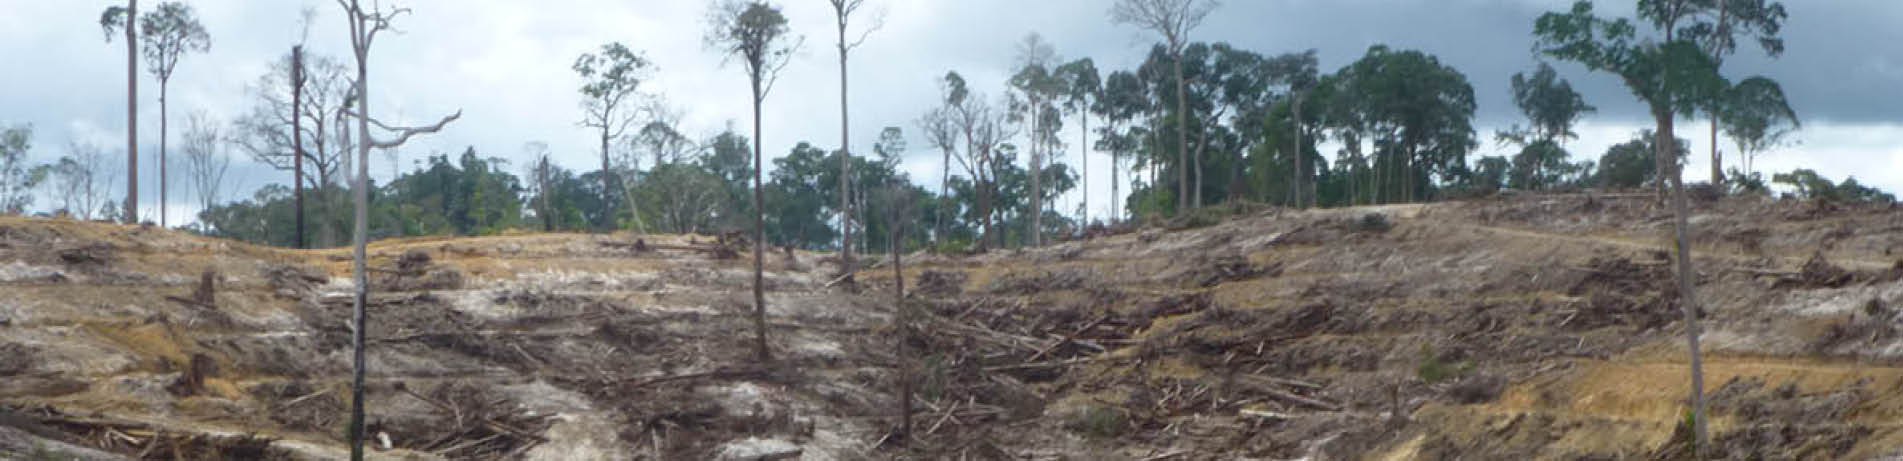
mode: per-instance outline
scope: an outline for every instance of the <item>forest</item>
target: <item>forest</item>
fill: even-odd
[[[971,82],[950,68],[916,120],[883,128],[869,152],[849,152],[809,139],[762,166],[765,232],[771,244],[814,250],[886,248],[889,201],[904,200],[905,222],[919,222],[901,237],[903,248],[951,251],[1016,247],[1079,235],[1094,225],[1156,221],[1214,205],[1244,202],[1299,207],[1329,207],[1481,197],[1501,191],[1617,190],[1664,185],[1652,155],[1662,137],[1645,130],[1599,154],[1568,151],[1574,126],[1596,110],[1548,63],[1512,76],[1511,87],[1477,89],[1510,95],[1525,123],[1486,135],[1475,131],[1475,89],[1464,74],[1427,52],[1376,45],[1339,70],[1318,69],[1316,51],[1268,52],[1194,40],[1191,34],[1215,3],[1140,2],[1116,7],[1105,19],[1154,34],[1159,40],[1136,69],[1098,69],[1089,57],[1066,61],[1035,31],[1018,42],[1008,82]],[[350,58],[303,53],[298,43],[242,90],[253,105],[233,121],[188,113],[180,137],[183,160],[166,160],[162,141],[157,168],[183,168],[186,174],[163,173],[157,185],[160,203],[178,178],[198,205],[196,217],[156,217],[159,224],[248,242],[289,247],[331,247],[344,244],[352,226],[353,154],[361,147],[386,153],[391,180],[367,184],[368,238],[493,234],[510,231],[716,233],[743,230],[753,210],[750,137],[731,128],[705,140],[686,135],[682,111],[641,87],[656,65],[630,44],[611,42],[577,56],[572,69],[586,83],[575,93],[583,125],[599,133],[599,169],[573,170],[553,164],[547,144],[528,141],[519,151],[477,149],[431,153],[403,172],[388,147],[351,130],[356,79]],[[1711,123],[1711,186],[1724,192],[1889,202],[1893,196],[1846,178],[1839,183],[1804,169],[1767,175],[1752,168],[1754,158],[1789,145],[1800,122],[1776,80],[1718,73],[1673,110]],[[100,146],[73,141],[56,161],[32,166],[23,155],[35,142],[31,125],[14,125],[0,139],[0,201],[6,211],[137,222],[138,185],[127,183],[127,198],[107,197],[123,173]],[[163,2],[131,26],[125,7],[111,7],[101,16],[109,41],[117,30],[162,89],[179,62],[209,51],[210,38],[188,2]],[[1771,57],[1783,51],[1776,29],[1786,14],[1780,5],[1748,2],[1723,12],[1708,7],[1702,27],[1682,27],[1687,51],[1714,68],[1744,41],[1761,43]],[[1092,216],[1087,194],[1071,210],[1050,206],[1057,198],[1085,194],[1086,151],[1109,155],[1112,196],[1095,198],[1116,213]],[[789,32],[781,15],[765,26],[759,66],[743,69],[770,80],[787,58]],[[287,176],[233,198],[222,185],[234,159],[269,165]],[[839,60],[880,25],[846,27],[858,1],[837,7]],[[1578,61],[1570,33],[1559,20],[1538,39],[1549,59]],[[937,178],[909,177],[898,166],[908,152],[939,157]],[[1068,123],[1076,124],[1080,139],[1059,139]],[[1570,13],[1591,15],[1589,1]],[[1680,159],[1692,154],[1678,138]]]

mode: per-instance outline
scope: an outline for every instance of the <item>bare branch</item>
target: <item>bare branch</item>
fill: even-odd
[[[405,143],[413,136],[423,134],[430,134],[438,132],[448,124],[459,119],[463,112],[459,110],[453,114],[445,117],[433,125],[417,127],[397,127],[388,125],[374,118],[364,118],[367,122],[382,130],[398,133],[398,138],[388,140],[368,139],[369,147],[384,149],[399,147]],[[353,117],[363,117],[355,111],[346,111],[346,115]]]

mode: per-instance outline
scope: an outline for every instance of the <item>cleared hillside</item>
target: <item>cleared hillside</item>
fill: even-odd
[[[924,314],[909,345],[919,358],[917,426],[905,445],[892,434],[900,333],[892,325],[892,268],[867,267],[855,287],[832,283],[825,255],[775,250],[768,258],[768,301],[776,363],[762,368],[747,359],[748,259],[725,259],[713,237],[631,236],[539,235],[399,240],[374,244],[369,403],[377,456],[392,459],[1386,459],[1671,458],[1680,445],[1686,377],[1681,323],[1664,257],[1669,215],[1645,197],[1529,196],[1485,201],[1313,211],[1249,210],[1204,228],[1140,230],[1018,251],[964,257],[908,255],[904,267],[909,304]],[[57,220],[0,218],[0,420],[0,456],[214,458],[338,458],[347,405],[349,281],[346,252],[266,249],[162,230]],[[1899,313],[1903,305],[1903,211],[1738,200],[1703,204],[1694,219],[1715,439],[1731,458],[1861,459],[1903,450]]]

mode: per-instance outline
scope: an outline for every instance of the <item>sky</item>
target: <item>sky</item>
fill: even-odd
[[[415,139],[397,153],[404,171],[431,153],[460,153],[464,148],[526,164],[525,143],[543,141],[566,168],[586,170],[599,163],[595,135],[578,125],[581,79],[569,68],[577,56],[616,41],[642,52],[658,67],[643,89],[682,111],[682,131],[701,139],[728,128],[747,133],[750,108],[743,68],[702,44],[709,0],[398,0],[414,12],[396,20],[397,33],[379,35],[369,63],[373,115],[393,124],[424,124],[461,109],[463,117],[438,134]],[[1135,68],[1156,38],[1143,31],[1108,21],[1109,0],[868,0],[853,29],[882,17],[881,25],[851,56],[851,149],[867,153],[884,126],[903,127],[911,140],[902,168],[921,184],[936,183],[941,159],[916,132],[914,121],[938,101],[938,77],[955,69],[986,97],[1000,96],[1019,41],[1032,31],[1044,35],[1063,59],[1093,58],[1101,72]],[[1793,142],[1756,160],[1757,170],[1767,173],[1807,166],[1834,180],[1848,176],[1889,191],[1903,190],[1903,27],[1903,0],[1784,0],[1791,14],[1784,31],[1788,51],[1776,60],[1746,46],[1726,62],[1727,77],[1764,75],[1781,81],[1804,125]],[[1224,42],[1267,55],[1317,49],[1324,73],[1351,63],[1374,44],[1425,51],[1467,75],[1478,97],[1476,129],[1483,146],[1468,159],[1507,153],[1492,141],[1492,132],[1523,121],[1509,100],[1509,76],[1536,67],[1530,31],[1538,14],[1566,9],[1572,0],[1227,0],[1192,35],[1193,41]],[[122,159],[125,142],[125,45],[107,41],[96,20],[109,1],[0,1],[0,123],[34,125],[33,162],[49,162],[64,154],[69,141],[95,143]],[[343,59],[348,55],[347,30],[338,5],[332,0],[190,0],[213,39],[209,52],[184,56],[168,88],[173,141],[187,114],[199,111],[225,122],[252,106],[245,89],[301,39],[310,51]],[[832,9],[826,0],[778,0],[803,45],[765,102],[762,145],[769,158],[783,155],[803,140],[830,149],[839,146],[838,65]],[[1638,102],[1611,76],[1557,61],[1553,64],[1599,111],[1585,119],[1567,148],[1579,159],[1592,159],[1651,124]],[[159,134],[158,84],[140,66],[141,215],[150,215],[157,202],[154,166]],[[288,183],[288,172],[275,172],[236,150],[226,198],[244,198],[266,183]],[[1109,214],[1109,156],[1092,152],[1087,182],[1093,217]],[[1692,142],[1688,181],[1708,177],[1706,122],[1680,121],[1678,135]],[[194,213],[181,166],[173,169],[168,209],[174,217]],[[1074,118],[1067,123],[1065,163],[1078,165],[1081,143]],[[1601,0],[1601,14],[1630,15],[1632,1]],[[393,165],[381,155],[372,155],[372,177],[389,178]],[[307,34],[298,25],[305,6],[318,13]],[[1061,198],[1057,209],[1075,210],[1082,192]]]

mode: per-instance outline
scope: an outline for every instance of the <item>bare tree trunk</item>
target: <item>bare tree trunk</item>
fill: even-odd
[[[1178,209],[1176,213],[1180,216],[1188,211],[1191,205],[1189,201],[1188,151],[1187,130],[1188,126],[1186,96],[1186,85],[1182,63],[1183,56],[1181,44],[1172,38],[1171,43],[1174,53],[1174,70],[1176,78],[1175,86],[1177,99],[1178,143],[1178,160],[1177,164],[1179,185]]]
[[[127,149],[127,197],[124,203],[124,219],[126,224],[138,224],[138,209],[137,126],[137,33],[137,0],[128,0],[125,28],[127,51],[128,72]]]
[[[1041,220],[1043,200],[1041,191],[1042,149],[1045,145],[1044,140],[1040,138],[1041,118],[1041,101],[1033,95],[1030,108],[1032,124],[1031,136],[1030,171],[1029,179],[1031,190],[1031,229],[1029,234],[1030,246],[1035,247],[1041,246]]]
[[[851,181],[848,94],[848,73],[847,58],[849,50],[845,41],[846,24],[843,11],[838,24],[839,42],[838,46],[839,56],[840,81],[841,132],[840,191],[840,218],[842,230],[841,257],[843,274],[853,274],[852,243],[853,228],[851,216],[850,187]]]
[[[949,219],[947,217],[952,211],[953,207],[948,207],[941,204],[938,208],[936,228],[933,238],[933,243],[938,243],[944,234],[949,232],[947,227]],[[945,149],[943,153],[943,161],[941,169],[941,187],[939,196],[942,198],[948,197],[949,175],[949,162],[952,153],[950,149]]]
[[[1119,187],[1120,153],[1113,149],[1111,155],[1112,180],[1111,185],[1112,189],[1110,223],[1114,225],[1121,219],[1122,215],[1117,203],[1121,199]]]
[[[548,156],[545,152],[540,159],[540,165],[537,172],[542,205],[543,223],[545,232],[552,232],[556,229],[554,220],[556,217],[551,205],[550,196],[550,185],[548,179],[549,165]]]
[[[168,179],[167,168],[168,164],[166,156],[167,152],[168,118],[167,107],[167,79],[160,79],[161,130],[161,139],[160,150],[158,154],[159,180],[161,193],[158,208],[160,219],[159,224],[160,228],[168,227],[167,219]]]
[[[761,106],[763,97],[759,73],[760,65],[754,65],[755,73],[751,80],[753,100],[754,137],[753,200],[755,214],[754,251],[754,269],[753,292],[755,307],[753,318],[755,329],[755,359],[764,364],[771,359],[767,339],[766,309],[764,300],[763,279],[765,234],[764,229],[764,198],[762,182]]]
[[[1711,185],[1716,186],[1723,185],[1725,180],[1722,168],[1722,157],[1718,147],[1718,123],[1717,116],[1714,114],[1709,126],[1710,142],[1711,147],[1710,151],[1711,159]]]
[[[906,435],[899,440],[908,440],[912,427],[913,386],[914,373],[909,346],[912,328],[911,311],[906,305],[900,240],[902,223],[902,217],[895,205],[893,214],[891,236],[889,243],[892,254],[895,282],[895,308],[899,321],[897,350],[901,367],[899,379],[901,396],[899,409],[901,422],[900,434]]]
[[[608,118],[604,117],[601,129],[600,140],[602,163],[602,183],[603,187],[602,204],[603,221],[600,231],[612,231],[616,226],[613,221],[615,215],[610,205],[613,191],[611,178],[614,174],[610,162],[610,131]]]
[[[365,411],[364,404],[364,384],[366,371],[365,340],[368,320],[366,309],[368,292],[366,242],[367,244],[368,158],[372,142],[368,130],[368,102],[367,65],[368,43],[363,43],[355,50],[358,72],[358,144],[359,158],[357,163],[358,171],[354,182],[353,275],[356,291],[353,304],[352,359],[353,366],[351,415],[348,428],[352,461],[360,461],[363,457],[363,444]],[[353,12],[353,39],[360,35],[361,20],[355,17]],[[356,0],[352,0],[352,11],[358,10]]]
[[[1703,393],[1702,355],[1699,343],[1700,329],[1698,321],[1698,307],[1693,277],[1696,273],[1692,266],[1688,216],[1689,212],[1685,189],[1675,162],[1670,162],[1671,170],[1665,170],[1669,178],[1661,178],[1661,183],[1669,179],[1674,190],[1674,222],[1676,258],[1676,272],[1680,306],[1683,313],[1687,339],[1691,381],[1690,397],[1693,406],[1694,430],[1694,450],[1696,459],[1703,459],[1703,452],[1708,443],[1705,399]],[[1676,153],[1673,131],[1674,120],[1671,112],[1655,111],[1658,127],[1657,154],[1662,164]]]
[[[1081,206],[1083,213],[1081,225],[1088,226],[1090,222],[1088,202],[1089,190],[1088,156],[1091,149],[1089,141],[1088,109],[1079,109],[1082,120],[1081,128],[1081,151],[1082,179],[1083,189]]]
[[[301,249],[307,248],[307,241],[305,237],[305,225],[303,171],[303,149],[301,128],[302,90],[304,81],[302,45],[292,47],[291,78],[293,94],[292,112],[294,181],[295,247]]]

